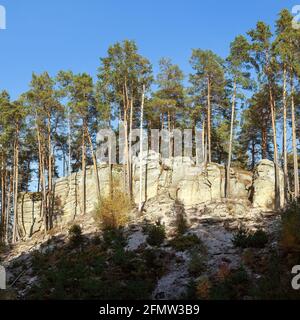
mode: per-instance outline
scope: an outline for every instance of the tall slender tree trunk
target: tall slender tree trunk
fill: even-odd
[[[51,132],[51,117],[49,113],[48,118],[48,189],[47,200],[48,216],[49,222],[48,220],[48,225],[51,226],[52,224],[52,214],[53,216],[52,208],[53,190],[53,156]]]
[[[42,148],[41,159],[41,176],[42,194],[42,208],[45,230],[44,229],[45,234],[47,234],[48,228],[48,215],[47,196],[46,184],[45,167],[45,152]]]
[[[206,129],[205,120],[203,121],[202,134],[202,141],[203,155],[203,159],[206,166],[207,163],[207,152],[206,135]]]
[[[9,241],[9,224],[11,212],[11,194],[13,190],[13,181],[10,173],[8,180],[9,180],[9,188],[7,196],[7,202],[5,227],[5,242],[8,243]]]
[[[142,199],[143,180],[143,128],[144,110],[145,91],[145,84],[143,87],[142,100],[141,107],[140,126],[140,174],[139,172],[140,175],[139,180],[140,178],[139,195],[139,212],[142,212],[142,206],[143,208]]]
[[[44,155],[42,143],[41,139],[41,135],[40,128],[38,123],[38,119],[37,110],[35,113],[35,121],[36,129],[38,144],[38,149],[39,169],[39,184],[38,191],[39,193],[41,188],[42,198],[41,214],[44,221],[45,234],[46,233],[47,233],[48,226],[47,225],[47,216],[46,191],[45,180]]]
[[[262,139],[261,144],[261,151],[262,159],[267,159],[268,155],[268,142],[267,127],[265,126],[263,126],[261,130]]]
[[[251,152],[251,166],[252,170],[254,170],[255,164],[255,142],[253,137],[252,141]]]
[[[208,161],[210,164],[212,160],[211,149],[211,85],[210,78],[208,78],[207,91],[207,131],[208,149]]]
[[[294,167],[294,195],[295,199],[299,198],[300,194],[299,193],[299,176],[298,161],[297,146],[296,125],[295,104],[294,95],[295,91],[293,79],[293,72],[291,72],[291,103],[292,123],[292,135],[293,153],[293,157],[294,163],[293,161]]]
[[[168,120],[168,134],[169,150],[169,158],[173,157],[172,156],[172,144],[171,129],[171,119],[170,112],[169,110],[167,114]]]
[[[286,91],[287,85],[287,72],[286,65],[284,65],[283,74],[283,161],[284,181],[284,187],[285,203],[288,201],[289,193],[288,168],[287,149],[287,89]]]
[[[274,161],[275,181],[275,209],[279,209],[281,205],[281,200],[280,202],[281,197],[280,192],[280,181],[278,163],[278,154],[277,139],[276,118],[275,103],[272,90],[271,83],[269,83],[269,89],[270,105],[271,113],[272,127],[273,135],[274,155]]]
[[[71,166],[71,121],[70,116],[71,118],[70,111],[70,107],[68,107],[68,175],[70,176],[72,171]]]
[[[130,168],[129,159],[128,140],[128,127],[127,114],[127,110],[125,110],[124,113],[124,159],[125,163],[124,166],[125,184],[125,189],[128,193],[129,191],[129,170],[130,172],[129,166]]]
[[[82,214],[85,215],[86,213],[86,155],[85,136],[85,131],[83,128],[82,133]]]
[[[6,168],[5,161],[3,153],[2,152],[1,163],[1,213],[2,225],[4,229],[5,227],[5,223],[4,219],[6,211]]]
[[[125,141],[124,156],[126,164],[125,165],[125,191],[126,189],[129,194],[130,192],[130,170],[129,151],[129,147],[128,128],[128,110],[130,110],[130,105],[128,89],[127,83],[127,79],[125,79],[124,88],[124,123],[125,137]]]
[[[19,164],[19,142],[18,140],[19,130],[20,129],[16,128],[16,135],[14,149],[14,180],[13,178],[14,186],[14,201],[13,199],[14,207],[14,218],[13,237],[13,243],[16,243],[18,235],[18,194],[19,176],[19,172],[18,168]]]
[[[229,145],[228,160],[227,171],[226,186],[226,190],[225,195],[227,199],[230,195],[230,171],[231,167],[232,151],[233,134],[234,130],[235,110],[236,90],[236,82],[234,82],[233,91],[232,104],[231,117],[230,136]]]
[[[87,126],[85,126],[85,130],[87,138],[89,143],[92,156],[94,170],[95,172],[95,177],[96,181],[97,191],[98,200],[100,200],[101,194],[100,184],[100,180],[98,171],[96,155],[94,150],[92,140],[89,132]]]
[[[134,101],[132,96],[130,103],[130,116],[129,135],[129,186],[130,196],[132,200],[133,194],[132,175],[132,138],[133,120],[133,111]]]

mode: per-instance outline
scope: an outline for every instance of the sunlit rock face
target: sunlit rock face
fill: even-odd
[[[225,171],[224,167],[215,163],[211,163],[206,165],[196,165],[195,161],[188,157],[179,157],[168,159],[161,159],[157,153],[155,157],[151,151],[149,157],[145,159],[145,154],[143,154],[143,168],[142,173],[143,184],[142,196],[143,202],[146,198],[148,200],[162,193],[167,192],[171,198],[176,199],[188,206],[219,201],[224,198],[225,190]],[[231,198],[238,199],[248,199],[252,183],[252,173],[238,169],[232,169],[230,181]],[[134,188],[135,202],[139,203],[140,169],[140,158],[134,158]]]
[[[138,205],[140,198],[140,165],[142,156],[142,201],[147,202],[162,195],[180,203],[187,208],[222,202],[225,196],[226,175],[224,166],[214,163],[197,165],[193,158],[185,157],[177,157],[163,160],[160,155],[151,150],[133,158],[132,166],[133,188],[133,200]],[[230,178],[230,200],[245,203],[263,211],[274,211],[275,197],[275,181],[274,166],[272,162],[267,160],[262,160],[256,167],[254,173],[231,167]],[[83,197],[83,182],[82,171],[56,181],[54,189],[55,194],[53,204],[54,213],[53,218],[53,226],[63,225],[74,220],[77,216],[82,215]],[[24,239],[43,229],[43,220],[40,193],[21,193],[19,197],[18,221],[20,234]],[[101,196],[109,195],[111,176],[122,188],[124,184],[123,165],[114,165],[111,173],[109,165],[101,164],[98,168]],[[86,211],[89,216],[94,214],[98,202],[96,176],[93,167],[88,167],[86,177]],[[281,202],[283,205],[283,187],[281,187]],[[283,175],[280,171],[280,181],[283,186]],[[243,216],[243,212],[239,211],[239,216]],[[156,209],[159,210],[159,202]],[[244,215],[248,215],[246,209]]]
[[[259,162],[255,168],[254,172],[253,189],[253,206],[261,208],[266,211],[271,211],[275,210],[275,167],[273,162],[265,159]],[[280,205],[283,206],[284,204],[284,178],[282,170],[279,170],[280,191],[280,195],[276,195],[280,197]]]

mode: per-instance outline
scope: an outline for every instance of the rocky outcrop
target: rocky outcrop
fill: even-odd
[[[275,196],[275,172],[274,163],[269,160],[263,160],[259,162],[254,171],[253,188],[253,206],[261,208],[265,211],[273,211],[275,208],[275,197],[278,196],[280,197],[280,205],[283,206],[284,204],[284,178],[282,170],[279,170],[279,176],[280,194]]]
[[[196,165],[194,159],[187,157],[179,157],[168,159],[161,159],[160,155],[152,151],[148,151],[133,159],[133,195],[135,203],[139,203],[140,173],[140,157],[142,157],[142,193],[143,201],[147,202],[161,195],[165,195],[169,198],[180,203],[187,208],[221,202],[224,198],[225,182],[226,176],[224,166],[213,163],[205,165]],[[230,199],[238,203],[235,211],[242,215],[248,214],[244,207],[252,204],[248,200],[253,201],[253,207],[268,211],[274,210],[275,195],[274,188],[275,177],[273,163],[267,160],[263,160],[256,166],[254,174],[240,169],[232,168],[230,175]],[[82,213],[82,173],[78,172],[56,181],[54,191],[53,212],[53,227],[72,221]],[[41,195],[37,193],[24,193],[19,196],[18,220],[20,233],[23,238],[27,238],[43,228],[43,218],[41,214]],[[86,185],[87,195],[86,212],[91,216],[94,212],[98,201],[96,183],[96,175],[92,167],[87,169]],[[106,165],[99,165],[98,170],[100,181],[101,196],[107,195],[109,191],[110,179],[110,168]],[[122,166],[114,165],[112,171],[112,176],[122,184],[123,179]],[[283,178],[280,172],[281,183]],[[281,197],[282,204],[283,191]]]
[[[144,152],[143,157],[143,200],[148,200],[161,193],[168,192],[172,198],[180,201],[185,205],[190,206],[215,201],[224,198],[225,182],[225,170],[223,166],[213,163],[207,164],[206,168],[203,165],[197,166],[194,160],[188,157],[179,157],[163,160],[161,160],[159,155],[154,152],[150,151],[148,157]],[[235,199],[248,199],[252,183],[252,173],[238,169],[231,169],[231,177],[230,181],[231,197]],[[139,198],[139,174],[140,158],[134,158],[134,167],[134,189],[135,201],[138,202]]]

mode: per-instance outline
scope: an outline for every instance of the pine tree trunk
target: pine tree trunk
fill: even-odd
[[[71,166],[71,125],[70,112],[70,108],[68,108],[68,175],[70,176],[72,171]]]
[[[203,159],[206,166],[207,163],[207,154],[206,137],[206,131],[205,120],[203,121],[202,136],[202,141]]]
[[[82,133],[82,214],[85,215],[86,213],[86,156],[85,137],[85,131],[83,128]]]
[[[4,157],[3,152],[2,154],[1,173],[1,211],[2,225],[4,229],[5,224],[4,220],[6,209],[6,169]]]
[[[143,86],[142,100],[141,107],[140,127],[140,176],[139,197],[139,212],[142,212],[142,198],[143,180],[143,138],[143,127],[144,109],[145,91],[145,86]]]
[[[9,224],[11,212],[11,195],[13,188],[13,181],[10,174],[8,181],[9,179],[9,188],[7,196],[7,206],[6,211],[5,234],[5,242],[8,243],[9,241]]]
[[[280,197],[280,180],[279,176],[278,159],[277,135],[276,124],[276,120],[275,103],[272,91],[271,84],[269,84],[270,107],[271,111],[272,127],[273,135],[274,155],[274,160],[275,180],[275,208],[276,210],[280,208],[281,204]]]
[[[169,150],[169,158],[173,157],[172,156],[172,145],[171,130],[171,121],[170,112],[169,110],[167,114],[168,120],[168,134]]]
[[[134,104],[133,97],[131,98],[130,107],[130,118],[129,137],[129,175],[129,188],[130,194],[131,200],[133,196],[132,177],[132,138],[133,120],[133,108]]]
[[[208,161],[210,164],[212,160],[211,149],[211,87],[210,78],[208,78],[207,91],[207,131],[208,149]]]
[[[41,173],[42,197],[42,208],[44,223],[45,231],[44,229],[45,234],[47,234],[48,228],[48,216],[47,197],[46,183],[45,170],[45,154],[44,150],[42,150],[41,158],[41,162],[42,166],[41,169]]]
[[[47,223],[47,219],[46,194],[45,178],[44,159],[43,149],[42,146],[40,129],[37,121],[38,117],[36,111],[35,123],[38,142],[38,149],[39,169],[39,183],[38,192],[39,192],[41,188],[42,198],[42,205],[41,214],[43,218],[44,222],[45,233],[47,233],[47,228],[48,230]]]
[[[229,145],[228,160],[227,171],[226,186],[226,190],[225,194],[226,198],[229,198],[230,194],[230,171],[231,167],[232,151],[233,134],[234,130],[235,109],[236,91],[236,82],[234,82],[233,93],[232,104],[231,119],[230,136]]]
[[[14,207],[14,218],[13,237],[13,243],[16,243],[18,235],[18,194],[19,176],[19,172],[18,168],[19,164],[19,143],[18,139],[19,131],[17,127],[16,132],[16,136],[14,148],[14,180],[13,178],[14,186],[14,201],[13,199]]]
[[[251,155],[252,160],[251,161],[251,166],[252,170],[254,170],[255,164],[255,142],[253,138],[252,140]]]
[[[130,104],[128,92],[127,80],[125,78],[124,89],[125,98],[124,103],[124,121],[125,141],[124,156],[126,164],[124,168],[125,170],[124,175],[125,173],[125,189],[130,195],[130,176],[129,178],[130,171],[129,152],[129,148],[128,129],[128,111],[130,108]]]
[[[92,156],[94,170],[95,172],[95,177],[96,181],[97,191],[98,200],[100,200],[101,195],[100,182],[99,174],[97,165],[97,161],[93,146],[92,140],[87,128],[87,125],[85,128],[87,138],[88,138],[89,143]]]
[[[292,138],[293,150],[294,170],[294,197],[295,199],[299,198],[300,194],[299,193],[299,176],[298,161],[297,146],[296,125],[295,106],[294,95],[294,91],[293,74],[292,72],[291,79],[291,103],[292,123]]]
[[[129,191],[129,170],[130,172],[129,165],[129,160],[128,141],[128,127],[127,114],[127,110],[125,110],[124,115],[124,160],[125,162],[124,167],[125,185],[125,189],[128,193]]]
[[[53,216],[52,207],[52,200],[53,196],[52,192],[53,186],[53,161],[52,148],[51,129],[51,119],[49,114],[48,117],[48,192],[47,199],[48,217],[49,221],[48,222],[49,227],[52,223],[52,214]]]
[[[267,152],[268,154],[267,149],[268,151],[267,144],[268,146],[267,139],[267,130],[266,126],[264,126],[261,131],[262,131],[261,133],[262,137],[261,146],[261,151],[262,159],[267,159]]]
[[[286,96],[287,76],[287,72],[286,67],[284,64],[283,77],[283,161],[284,181],[284,186],[285,204],[288,200],[289,191],[288,170],[287,147],[287,101]]]

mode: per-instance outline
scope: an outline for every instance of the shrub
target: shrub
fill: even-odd
[[[248,295],[251,288],[250,284],[251,284],[247,273],[243,267],[236,270],[231,270],[229,274],[228,272],[222,280],[214,284],[211,290],[211,294],[210,298],[214,300],[241,300],[244,296]]]
[[[80,226],[78,225],[73,225],[69,230],[69,241],[71,245],[72,246],[76,247],[82,244],[83,240],[82,231]]]
[[[198,252],[197,251],[193,251],[191,254],[191,256],[188,267],[188,270],[190,274],[197,277],[201,275],[206,269],[206,258]]]
[[[188,229],[186,218],[182,214],[178,214],[176,219],[176,223],[177,233],[179,235],[183,235]]]
[[[160,246],[164,241],[166,237],[165,227],[159,223],[155,224],[157,225],[151,225],[147,226],[146,231],[146,232],[148,235],[147,239],[147,243],[152,246]]]
[[[208,300],[210,295],[211,286],[211,282],[209,278],[207,276],[203,276],[198,279],[197,280],[196,291],[196,295],[198,299],[204,300]]]
[[[268,241],[268,235],[262,230],[257,230],[251,237],[251,242],[250,240],[251,247],[256,248],[263,248],[267,245]]]
[[[258,230],[254,233],[250,233],[243,229],[240,229],[238,233],[234,236],[233,242],[234,246],[244,248],[264,248],[268,242],[268,235],[262,230]]]
[[[189,249],[196,247],[194,246],[200,247],[204,247],[200,239],[194,234],[190,235],[182,236],[179,236],[170,241],[170,244],[175,250],[180,251],[185,251]]]
[[[106,229],[103,234],[104,245],[104,249],[125,247],[127,243],[127,242],[124,236],[123,231],[122,229]]]
[[[132,209],[132,204],[129,196],[117,187],[115,187],[114,192],[110,195],[101,199],[97,207],[96,212],[96,220],[100,222],[102,229],[110,229],[119,228],[125,226],[128,221],[128,212]]]
[[[187,221],[186,218],[185,213],[184,206],[180,201],[176,200],[175,203],[175,209],[177,213],[176,218],[176,226],[177,234],[179,235],[183,235],[188,229]]]
[[[115,247],[115,243],[121,239],[116,234],[120,235],[121,233],[110,231],[106,233],[106,240],[114,245],[109,250],[104,251],[102,246],[95,246],[89,242],[85,242],[84,250],[79,251],[69,250],[68,247],[61,248],[56,251],[46,255],[39,253],[35,253],[35,261],[34,270],[39,279],[26,293],[26,299],[53,299],[57,300],[66,299],[79,300],[92,299],[99,300],[150,299],[158,278],[162,277],[161,268],[156,264],[148,264],[146,259],[143,254],[126,251],[121,246]]]
[[[289,205],[289,206],[282,214],[282,228],[281,235],[280,244],[283,250],[288,253],[293,253],[291,252],[298,253],[300,250],[300,231],[299,233],[300,227],[300,200],[298,200]]]

